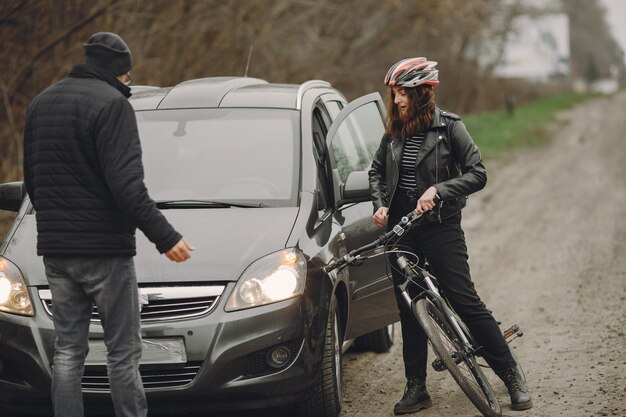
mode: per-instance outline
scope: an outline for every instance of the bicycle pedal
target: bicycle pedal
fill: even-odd
[[[503,337],[506,339],[514,335],[516,335],[520,338],[523,334],[523,332],[518,325],[514,325],[509,328],[503,331]]]

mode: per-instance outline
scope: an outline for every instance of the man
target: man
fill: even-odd
[[[53,299],[53,314],[56,337],[53,365],[52,396],[54,412],[57,417],[83,416],[81,381],[88,348],[88,328],[93,304],[97,305],[104,332],[104,340],[108,350],[107,366],[115,412],[118,417],[147,416],[147,404],[138,368],[141,355],[140,310],[133,257],[136,253],[134,231],[138,227],[170,261],[182,262],[189,258],[192,248],[168,222],[150,198],[143,181],[144,174],[136,119],[128,98],[132,57],[128,46],[116,33],[100,32],[91,36],[84,45],[85,64],[76,65],[67,77],[51,86],[34,98],[28,109],[24,140],[25,147],[24,166],[25,185],[36,212],[38,233],[37,252],[42,255]]]

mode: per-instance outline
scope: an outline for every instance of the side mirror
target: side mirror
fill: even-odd
[[[26,193],[24,185],[22,181],[17,182],[12,182],[8,183],[0,184],[0,209],[10,211],[19,211],[21,205]]]
[[[369,177],[367,171],[354,171],[349,173],[345,183],[342,188],[341,198],[338,204],[342,205],[350,203],[355,203],[371,201],[371,197],[369,185]]]

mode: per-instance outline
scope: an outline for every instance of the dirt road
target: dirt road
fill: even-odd
[[[518,323],[525,332],[524,337],[513,342],[516,354],[524,366],[535,407],[525,412],[511,411],[505,388],[494,375],[493,380],[505,416],[626,416],[626,92],[615,96],[591,101],[561,115],[551,141],[542,147],[518,153],[495,166],[488,164],[489,181],[486,189],[471,197],[463,221],[467,236],[473,277],[480,295],[498,319],[507,324]],[[347,354],[344,359],[345,379],[342,417],[393,416],[393,406],[402,394],[404,383],[400,338],[397,334],[395,345],[388,354]],[[435,406],[417,414],[421,417],[438,416],[479,416],[448,375],[431,371],[427,383]]]

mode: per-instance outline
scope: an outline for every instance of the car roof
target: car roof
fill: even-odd
[[[136,111],[147,110],[202,108],[248,107],[299,109],[302,97],[307,90],[314,88],[323,88],[332,89],[330,83],[319,80],[311,80],[300,85],[296,84],[273,84],[261,79],[245,77],[213,77],[189,80],[172,87],[163,88],[151,86],[133,86],[130,101]]]

